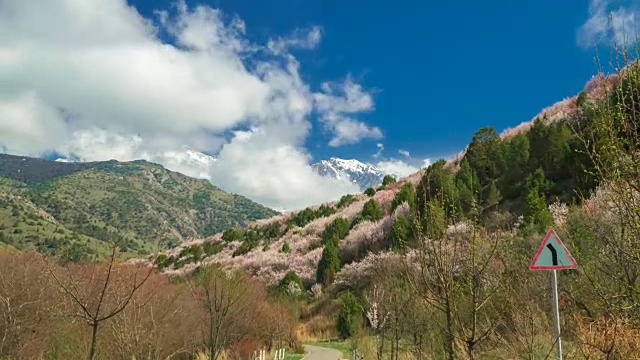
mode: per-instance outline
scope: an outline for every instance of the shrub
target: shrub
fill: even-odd
[[[386,186],[395,183],[396,181],[395,177],[394,177],[390,175],[385,175],[383,179],[382,186]]]
[[[370,197],[375,195],[376,191],[376,190],[370,187],[371,188],[366,189],[364,193],[365,195],[370,196]]]
[[[343,196],[342,196],[337,205],[336,204],[337,208],[343,208],[353,203],[357,200],[355,196],[350,194],[348,194]]]

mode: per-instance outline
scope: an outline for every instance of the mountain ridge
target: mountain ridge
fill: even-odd
[[[0,224],[0,241],[20,247],[34,247],[47,253],[47,247],[68,241],[99,249],[106,243],[117,240],[122,242],[133,253],[149,253],[164,248],[171,248],[188,239],[208,236],[231,226],[246,226],[249,222],[277,214],[278,213],[237,194],[226,193],[206,180],[193,178],[168,170],[161,165],[143,160],[128,162],[109,161],[85,163],[66,163],[14,155],[0,154],[0,213],[2,217]]]

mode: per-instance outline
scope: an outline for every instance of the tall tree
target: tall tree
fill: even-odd
[[[255,299],[252,298],[248,281],[240,272],[226,272],[217,265],[201,270],[187,280],[193,297],[198,305],[198,309],[202,315],[200,325],[202,332],[202,341],[206,348],[210,360],[215,360],[219,359],[223,350],[247,336],[248,330],[246,320],[248,310],[255,306]]]
[[[49,272],[57,284],[78,310],[77,316],[84,320],[91,330],[91,343],[88,355],[88,360],[93,360],[96,354],[99,331],[103,323],[124,311],[137,291],[143,286],[152,273],[153,269],[143,270],[141,266],[128,266],[117,263],[118,245],[114,243],[107,265],[95,264],[88,265],[88,269],[79,267],[72,264],[66,267],[66,274],[56,270],[48,263]]]
[[[477,131],[474,135],[465,155],[471,166],[479,177],[479,182],[483,187],[487,185],[491,179],[497,179],[504,169],[504,157],[502,148],[500,138],[494,127],[483,127]]]

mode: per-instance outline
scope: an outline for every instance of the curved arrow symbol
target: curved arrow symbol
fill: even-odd
[[[557,265],[558,265],[558,256],[557,252],[555,248],[552,244],[549,243],[545,246],[551,251],[552,257],[552,262],[554,266]]]

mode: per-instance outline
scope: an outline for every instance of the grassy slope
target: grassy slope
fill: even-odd
[[[49,244],[67,241],[80,242],[101,253],[106,240],[121,239],[131,253],[145,254],[176,245],[187,238],[207,236],[230,226],[243,226],[253,220],[270,216],[275,212],[240,196],[224,192],[207,181],[190,178],[181,174],[169,171],[158,165],[142,161],[129,163],[107,162],[69,168],[60,168],[38,159],[28,159],[23,162],[11,161],[16,158],[2,155],[2,174],[6,177],[0,177],[0,229],[6,242],[20,248],[35,246],[42,250],[45,242]],[[49,171],[56,176],[42,175],[42,171]],[[8,175],[20,180],[9,179]]]

